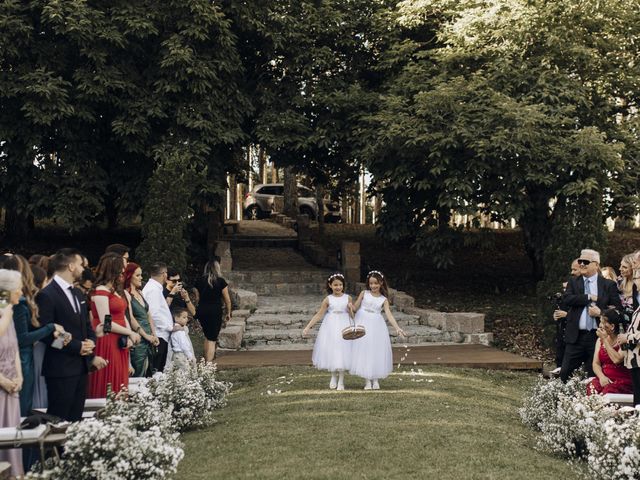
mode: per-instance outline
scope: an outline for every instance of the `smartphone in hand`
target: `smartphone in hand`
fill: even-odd
[[[59,335],[58,337],[54,339],[51,345],[52,348],[61,349],[63,348],[64,344],[64,335]]]
[[[103,331],[106,335],[106,333],[110,333],[112,330],[112,316],[108,314],[104,316],[103,327]]]

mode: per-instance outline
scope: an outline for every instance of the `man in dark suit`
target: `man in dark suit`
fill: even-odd
[[[620,297],[616,283],[603,277],[599,274],[600,256],[596,250],[584,249],[578,259],[581,275],[570,279],[563,297],[563,301],[569,308],[566,321],[565,341],[566,345],[560,373],[561,381],[566,382],[573,372],[583,364],[585,369],[589,375],[593,377],[592,364],[597,337],[598,319],[602,312],[611,306],[621,311],[622,306]]]
[[[50,267],[55,274],[51,282],[35,297],[39,310],[39,319],[42,324],[55,323],[61,325],[71,337],[61,347],[55,344],[53,336],[43,339],[47,346],[43,364],[42,373],[45,378],[48,392],[48,413],[70,421],[78,421],[82,419],[87,388],[87,376],[92,365],[96,368],[102,368],[107,364],[102,358],[93,356],[95,345],[96,335],[90,323],[86,298],[73,284],[81,278],[83,270],[83,257],[76,249],[62,249],[55,254],[51,260]]]

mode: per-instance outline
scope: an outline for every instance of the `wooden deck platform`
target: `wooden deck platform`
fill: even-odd
[[[408,346],[409,351],[404,347],[393,347],[394,364],[401,363],[406,365],[439,365],[454,367],[512,370],[542,370],[543,365],[542,361],[521,356],[483,345],[456,344],[452,345]],[[262,351],[237,351],[219,352],[216,361],[220,369],[271,366],[304,365],[311,365],[311,350],[264,350]],[[406,353],[405,360],[400,361]]]

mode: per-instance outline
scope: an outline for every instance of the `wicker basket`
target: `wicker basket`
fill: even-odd
[[[352,325],[347,327],[342,330],[342,335],[343,339],[348,340],[354,340],[363,337],[366,333],[364,325]]]

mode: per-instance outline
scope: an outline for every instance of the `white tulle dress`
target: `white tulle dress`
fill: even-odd
[[[355,316],[355,324],[364,325],[366,332],[365,336],[353,341],[353,347],[350,373],[369,380],[382,379],[388,376],[393,371],[393,362],[390,338],[388,328],[382,313],[383,307],[386,297],[381,295],[377,297],[372,295],[370,291],[365,290],[361,305]]]
[[[327,311],[323,319],[317,336],[313,351],[312,358],[313,365],[318,369],[331,371],[342,370],[349,370],[351,363],[351,359],[352,341],[344,340],[341,333],[343,329],[350,325],[348,310],[348,305],[349,299],[348,295],[344,294],[339,297],[329,294],[327,298],[329,303]]]

